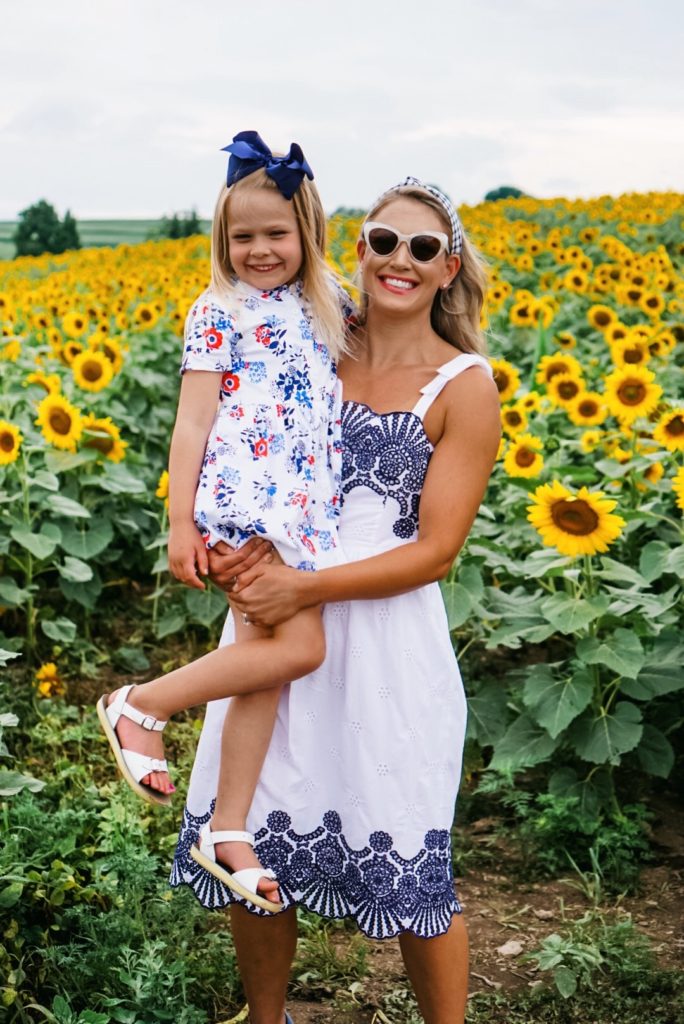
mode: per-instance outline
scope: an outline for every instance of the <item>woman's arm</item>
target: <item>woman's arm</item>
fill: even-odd
[[[315,572],[300,572],[286,567],[257,565],[241,575],[233,594],[235,602],[256,623],[275,624],[288,618],[301,608],[336,601],[378,598],[397,595],[441,578],[446,575],[467,536],[485,491],[498,448],[500,433],[499,399],[495,385],[483,371],[473,368],[460,375],[444,389],[444,428],[431,458],[421,497],[418,540],[373,557]]]
[[[205,585],[198,577],[198,573],[208,575],[208,562],[205,544],[194,522],[194,502],[208,436],[215,417],[218,402],[221,376],[218,372],[188,370],[183,374],[176,420],[171,443],[169,461],[169,567],[174,576],[190,586],[205,590]]]

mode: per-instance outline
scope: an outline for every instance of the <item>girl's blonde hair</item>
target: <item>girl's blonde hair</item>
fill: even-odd
[[[459,350],[486,355],[487,347],[481,327],[481,313],[486,294],[488,280],[485,261],[463,232],[460,269],[448,288],[438,290],[433,300],[431,311],[431,326],[440,337]],[[438,199],[423,189],[408,184],[382,196],[367,213],[365,220],[374,220],[382,209],[397,197],[405,197],[418,200],[437,212],[445,227],[451,246],[452,238],[451,225],[446,211]],[[363,322],[367,308],[367,296],[362,293],[360,317]]]
[[[313,183],[304,178],[291,200],[301,237],[302,261],[298,275],[301,279],[303,297],[312,320],[315,337],[326,345],[333,359],[337,360],[346,350],[343,314],[331,273],[325,262],[326,232],[326,219],[318,191]],[[229,239],[229,200],[237,191],[241,193],[259,189],[279,190],[276,184],[262,167],[231,186],[223,185],[218,196],[213,219],[211,245],[211,288],[219,296],[230,297],[235,285],[236,273],[230,260]]]

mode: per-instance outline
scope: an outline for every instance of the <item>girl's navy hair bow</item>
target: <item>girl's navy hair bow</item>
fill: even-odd
[[[234,136],[232,143],[221,149],[230,153],[227,175],[227,183],[229,187],[260,168],[264,168],[269,177],[273,179],[282,195],[289,200],[293,197],[305,176],[312,181],[314,177],[313,172],[306,160],[298,143],[292,143],[286,156],[274,156],[256,131],[243,131]]]

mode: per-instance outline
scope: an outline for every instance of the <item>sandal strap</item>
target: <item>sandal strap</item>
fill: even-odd
[[[168,721],[161,721],[150,715],[146,715],[125,701],[135,684],[129,684],[121,689],[114,700],[107,708],[107,714],[114,728],[120,717],[125,717],[149,731],[163,731]]]
[[[265,878],[271,880],[277,880],[275,874],[272,869],[254,868],[248,868],[232,872],[232,876],[237,882],[254,895],[258,895],[264,898],[263,894],[258,892],[258,885],[259,881]]]
[[[243,842],[248,844],[253,847],[255,842],[253,834],[245,831],[227,830],[215,831],[211,831],[209,823],[206,823],[201,830],[201,840],[202,846],[206,845],[212,848],[216,843],[229,842]]]
[[[168,767],[166,759],[159,759],[144,755],[138,752],[122,748],[121,753],[129,770],[137,783],[143,778],[150,773],[157,772],[168,772]]]

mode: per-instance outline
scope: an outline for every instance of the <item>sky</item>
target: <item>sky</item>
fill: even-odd
[[[379,193],[408,174],[439,184],[459,203],[477,203],[489,189],[510,183],[535,196],[590,196],[627,191],[684,190],[684,63],[681,59],[684,22],[681,0],[348,0],[240,0],[24,0],[4,5],[0,55],[0,219],[15,219],[19,211],[42,197],[79,218],[154,217],[194,208],[209,218],[228,162],[221,150],[238,130],[255,129],[276,152],[298,141],[314,171],[326,209],[368,206]]]

